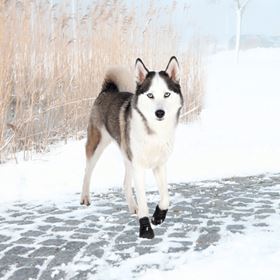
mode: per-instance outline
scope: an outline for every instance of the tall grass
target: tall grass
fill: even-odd
[[[52,5],[50,1],[36,1],[30,0],[20,1],[0,1],[0,163],[10,158],[16,158],[16,152],[23,151],[25,160],[30,158],[34,151],[44,151],[55,141],[64,139],[66,141],[71,137],[80,138],[84,136],[90,110],[92,104],[99,91],[104,74],[108,66],[118,64],[125,65],[133,71],[134,60],[140,56],[150,68],[163,69],[166,65],[170,56],[175,55],[179,58],[182,70],[182,84],[185,101],[185,107],[182,113],[182,121],[188,121],[193,119],[200,113],[203,90],[203,76],[201,64],[201,54],[197,49],[197,45],[185,49],[179,44],[180,40],[179,34],[172,25],[172,19],[176,13],[176,1],[156,9],[154,1],[146,2],[142,10],[132,2],[126,6],[123,1],[114,0],[110,1],[98,1],[88,7],[81,6],[82,1],[59,1],[59,4]]]

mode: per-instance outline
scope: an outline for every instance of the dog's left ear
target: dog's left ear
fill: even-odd
[[[165,71],[171,79],[172,80],[177,83],[181,82],[180,81],[180,70],[178,61],[176,57],[174,56],[173,55],[170,59]]]
[[[137,58],[136,62],[135,63],[136,79],[137,84],[141,84],[145,79],[149,71],[146,67],[143,62],[140,58]]]

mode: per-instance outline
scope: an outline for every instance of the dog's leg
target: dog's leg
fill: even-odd
[[[155,225],[161,224],[165,219],[168,210],[169,204],[169,198],[167,181],[166,174],[166,168],[165,164],[160,166],[156,167],[153,171],[155,178],[159,188],[160,196],[160,201],[156,208],[152,218],[152,223]]]
[[[140,237],[145,238],[151,239],[154,237],[154,233],[152,228],[151,227],[148,215],[148,211],[147,202],[145,191],[145,181],[144,179],[145,173],[143,168],[133,166],[133,176],[135,184],[136,193],[138,206],[138,214],[140,226],[139,235]]]
[[[133,174],[132,173],[132,168],[131,164],[127,159],[125,162],[125,172],[124,185],[124,189],[127,202],[130,213],[135,214],[137,214],[138,210],[138,207],[133,196],[132,185]]]
[[[94,167],[95,167],[97,161],[105,148],[109,143],[108,139],[103,135],[102,135],[100,130],[93,126],[89,126],[88,131],[88,136],[86,146],[86,165],[82,191],[80,203],[82,206],[83,204],[89,206],[90,204],[90,193],[89,191],[91,175]]]

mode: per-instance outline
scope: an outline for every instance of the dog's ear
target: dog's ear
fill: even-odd
[[[144,64],[140,58],[137,58],[136,62],[135,63],[136,79],[137,84],[141,84],[145,79],[149,71]]]
[[[173,55],[170,59],[165,71],[171,79],[172,80],[177,83],[181,82],[180,81],[180,70],[178,61],[176,57],[174,56]]]

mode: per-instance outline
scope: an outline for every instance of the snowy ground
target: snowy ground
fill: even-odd
[[[121,189],[123,178],[123,163],[117,148],[113,145],[106,150],[93,175],[92,190],[95,194],[93,206],[85,208],[78,205],[84,166],[84,140],[54,147],[49,154],[36,155],[32,161],[16,163],[10,162],[0,167],[0,275],[5,279],[26,279],[30,278],[51,279],[118,279],[138,277],[145,279],[186,279],[252,279],[278,279],[280,243],[278,238],[280,231],[279,215],[280,165],[280,131],[277,126],[280,115],[280,86],[279,79],[280,49],[255,49],[241,53],[239,66],[235,65],[233,52],[225,52],[212,56],[209,60],[207,89],[204,109],[200,120],[188,126],[179,126],[174,152],[169,162],[168,170],[171,187],[172,206],[168,214],[168,220],[160,227],[155,229],[156,238],[152,241],[138,240],[137,235],[138,227],[136,219],[128,214]],[[158,200],[152,176],[148,174],[147,178],[151,213]],[[234,177],[227,180],[220,180],[227,177]]]
[[[138,239],[138,222],[134,216],[129,215],[123,194],[117,191],[111,191],[93,197],[93,206],[88,208],[78,206],[79,194],[68,195],[59,204],[49,200],[43,203],[18,201],[1,204],[0,233],[0,278],[17,280],[33,278],[38,279],[125,279],[139,278],[146,279],[187,279],[206,279],[253,279],[271,279],[279,279],[280,251],[279,231],[280,227],[280,174],[267,174],[262,176],[252,177],[238,177],[222,180],[208,181],[186,184],[172,184],[170,190],[172,206],[169,210],[167,219],[161,226],[155,227],[156,237],[152,240]],[[153,191],[149,193],[149,206],[152,211],[158,202],[158,193]]]

